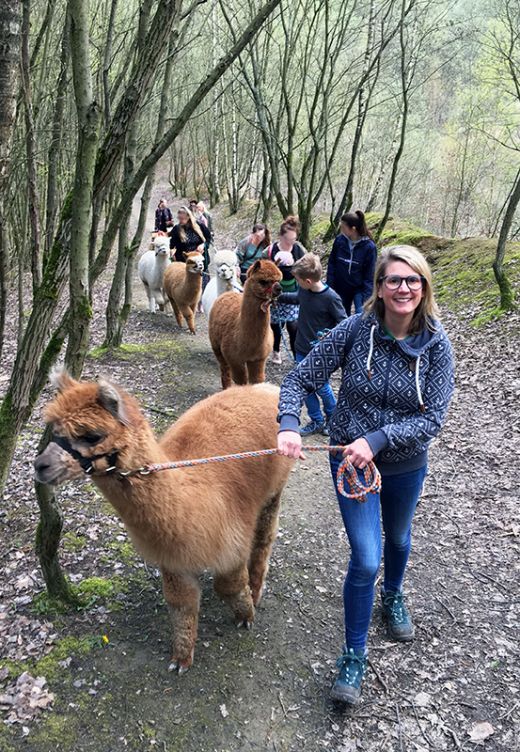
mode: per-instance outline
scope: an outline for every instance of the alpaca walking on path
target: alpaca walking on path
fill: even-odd
[[[187,252],[185,256],[186,262],[173,262],[166,271],[164,277],[164,291],[172,306],[177,323],[182,329],[183,317],[186,321],[191,334],[196,334],[195,325],[195,311],[201,295],[202,283],[202,275],[204,271],[204,259],[202,254],[197,252]]]
[[[183,672],[192,665],[197,631],[200,594],[198,575],[208,569],[214,572],[214,590],[231,607],[237,624],[250,627],[262,593],[272,545],[276,535],[280,498],[293,462],[279,455],[247,459],[226,464],[214,464],[126,478],[119,473],[149,464],[272,447],[276,446],[278,389],[266,384],[236,388],[215,394],[191,407],[158,441],[134,398],[108,382],[77,382],[62,371],[54,378],[60,393],[45,409],[45,420],[53,426],[53,440],[35,462],[36,476],[40,482],[56,485],[81,476],[92,465],[91,479],[120,515],[135,546],[146,559],[157,564],[163,576],[163,589],[173,628],[173,651],[171,667]],[[103,474],[111,465],[117,469],[111,474]]]
[[[218,298],[213,305],[209,319],[209,335],[212,348],[220,366],[222,387],[226,390],[233,381],[237,384],[257,383],[265,381],[265,362],[272,349],[273,337],[270,325],[269,309],[272,302],[281,292],[280,282],[282,275],[276,264],[268,260],[257,260],[248,271],[243,294],[225,293]]]
[[[216,299],[226,292],[241,292],[243,288],[240,281],[240,271],[237,256],[235,251],[223,249],[216,252],[213,263],[215,268],[215,276],[210,279],[203,292],[201,301],[204,313],[209,316],[212,307]]]
[[[156,235],[152,241],[150,250],[144,253],[140,258],[138,264],[138,274],[145,288],[149,303],[149,312],[155,313],[157,305],[162,312],[164,310],[165,300],[163,286],[164,275],[166,270],[170,264],[169,240],[166,236]]]

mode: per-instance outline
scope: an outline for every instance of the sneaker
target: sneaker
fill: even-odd
[[[308,424],[300,429],[300,436],[307,436],[318,433],[322,432],[325,426],[325,422],[319,422],[312,419]]]
[[[352,648],[348,649],[345,646],[343,655],[338,658],[336,664],[339,669],[339,674],[331,690],[331,698],[336,701],[354,705],[359,701],[361,694],[361,684],[366,670],[367,658],[364,650],[356,651]]]
[[[406,642],[414,639],[414,627],[410,615],[405,606],[403,593],[399,591],[385,591],[381,589],[381,596],[383,615],[387,623],[388,636],[393,640]]]
[[[273,351],[271,361],[275,364],[279,365],[282,363],[282,359],[281,354],[280,352]]]

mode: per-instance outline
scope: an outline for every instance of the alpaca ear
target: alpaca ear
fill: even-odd
[[[76,383],[68,373],[64,367],[55,367],[51,372],[49,378],[50,383],[52,388],[57,391],[61,392],[71,387]]]
[[[100,379],[98,383],[98,400],[99,404],[121,423],[126,426],[129,424],[122,398],[116,387],[103,379]]]
[[[251,276],[256,271],[261,268],[261,262],[259,259],[254,262],[254,264],[248,269],[247,273],[247,277]]]

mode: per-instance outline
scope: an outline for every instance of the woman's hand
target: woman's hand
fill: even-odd
[[[362,469],[372,460],[374,456],[368,442],[363,438],[359,438],[344,448],[343,452],[343,456],[349,459],[356,468]]]
[[[305,459],[305,456],[302,451],[302,440],[300,434],[294,431],[282,431],[278,433],[277,444],[278,454],[295,459]]]
[[[204,244],[199,244],[196,249],[199,253],[203,254],[204,250]]]

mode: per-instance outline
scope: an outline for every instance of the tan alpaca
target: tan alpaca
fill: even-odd
[[[273,335],[270,326],[269,308],[271,303],[281,292],[279,281],[283,278],[277,266],[269,260],[257,260],[248,271],[243,294],[223,293],[213,304],[209,319],[209,335],[212,348],[220,366],[222,387],[226,390],[233,381],[237,384],[257,383],[265,381],[265,362],[272,349]]]
[[[108,382],[76,382],[63,372],[55,377],[59,393],[45,410],[45,419],[53,426],[54,438],[35,462],[36,476],[42,482],[56,485],[84,474],[77,453],[91,461],[94,473],[90,477],[121,517],[135,546],[146,559],[157,564],[163,575],[163,589],[173,628],[173,653],[171,667],[183,672],[192,665],[197,631],[200,593],[198,575],[206,569],[215,572],[214,587],[219,596],[230,605],[237,623],[250,628],[261,597],[272,545],[276,532],[281,494],[293,461],[277,455],[164,471],[144,476],[101,475],[102,471],[113,463],[120,472],[148,464],[276,447],[278,389],[270,385],[236,387],[209,397],[188,410],[158,441],[134,398]]]
[[[185,318],[189,329],[192,334],[196,334],[195,325],[195,311],[201,295],[202,283],[202,276],[204,269],[204,260],[202,254],[195,252],[185,253],[186,262],[174,262],[165,270],[163,285],[165,293],[171,303],[178,325],[182,328],[183,317]]]

